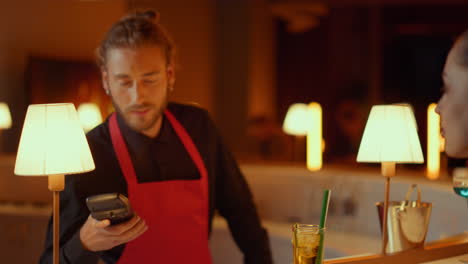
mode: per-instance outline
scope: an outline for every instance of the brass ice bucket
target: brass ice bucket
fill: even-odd
[[[389,202],[388,212],[387,231],[388,235],[387,252],[391,253],[413,248],[422,247],[424,244],[429,224],[432,207],[432,204],[427,202],[421,202],[421,192],[419,188],[415,183],[409,188],[404,201],[399,202],[393,201]],[[382,225],[384,206],[383,202],[378,202],[377,205],[381,229]],[[410,201],[411,195],[416,188],[417,192],[417,201]]]

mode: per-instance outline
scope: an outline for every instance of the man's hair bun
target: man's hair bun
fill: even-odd
[[[143,18],[147,19],[152,20],[157,23],[159,22],[160,15],[157,11],[149,9],[150,10],[139,11],[139,12],[137,11],[136,15]]]

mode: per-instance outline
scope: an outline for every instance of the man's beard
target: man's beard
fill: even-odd
[[[113,105],[116,110],[123,118],[126,124],[133,130],[141,133],[155,126],[158,121],[162,118],[164,110],[166,109],[168,102],[167,94],[162,103],[159,107],[151,104],[133,105],[129,107],[124,111],[117,105],[112,96],[111,95],[111,100]],[[155,113],[150,117],[150,121],[144,126],[135,123],[131,121],[133,120],[128,116],[129,112],[140,108],[149,109],[152,111],[156,108]]]

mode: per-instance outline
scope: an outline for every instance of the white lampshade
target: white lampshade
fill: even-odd
[[[311,116],[309,112],[309,107],[305,104],[301,103],[297,103],[290,106],[287,112],[285,119],[283,123],[283,131],[287,134],[299,136],[303,135],[307,135],[311,125],[310,122]]]
[[[420,143],[417,132],[416,121],[412,110],[409,105],[377,105],[372,107],[365,129],[357,157],[357,162],[380,162],[411,163],[423,163],[424,161]]]
[[[70,103],[64,103],[62,104],[44,104],[30,105],[28,108],[20,140],[19,148],[17,154],[14,174],[23,176],[38,176],[83,173],[93,170],[95,167],[91,152],[78,118],[74,105]]]
[[[84,103],[79,105],[77,110],[80,121],[85,132],[89,131],[98,125],[102,123],[102,116],[99,108],[97,104],[91,103]]]
[[[1,102],[0,105],[0,129],[7,129],[11,128],[12,122],[10,111],[8,105],[5,103]]]

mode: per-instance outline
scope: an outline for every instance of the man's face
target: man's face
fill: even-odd
[[[110,50],[107,55],[107,62],[106,66],[102,71],[104,88],[109,92],[115,108],[123,117],[127,124],[134,130],[143,133],[154,130],[160,125],[162,114],[167,104],[168,90],[168,86],[173,84],[174,80],[174,74],[172,66],[167,65],[163,50],[158,46],[153,45],[134,48],[115,48]]]
[[[445,150],[446,154],[450,156],[459,158],[468,157],[468,69],[461,66],[455,61],[459,53],[457,43],[454,47],[450,52],[447,59],[444,70],[443,77],[444,84],[443,95],[439,101],[436,111],[441,117],[442,136],[446,138]]]

